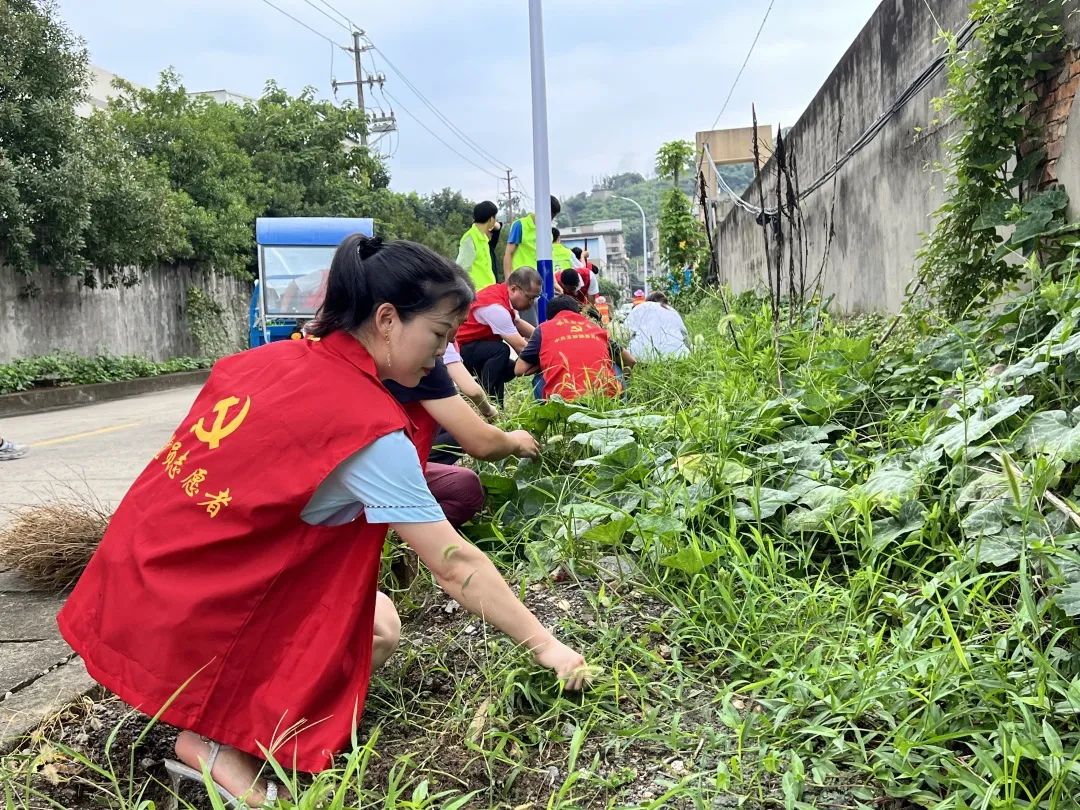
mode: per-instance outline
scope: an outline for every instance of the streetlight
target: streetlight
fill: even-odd
[[[542,0],[529,0],[530,50],[534,181],[537,270],[542,278],[542,292],[537,313],[537,320],[539,324],[546,319],[546,302],[554,296],[552,250],[548,140],[546,87],[546,75],[544,55]]]
[[[631,203],[637,207],[641,214],[642,220],[642,241],[643,259],[644,291],[645,295],[649,296],[649,275],[647,255],[648,251],[648,238],[647,223],[645,213],[642,207],[635,200],[615,194],[610,195],[616,199],[620,199]]]

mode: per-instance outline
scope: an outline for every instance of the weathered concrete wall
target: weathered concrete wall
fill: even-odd
[[[79,278],[59,276],[43,268],[31,278],[39,288],[37,295],[27,295],[27,279],[9,268],[0,267],[0,362],[64,350],[88,356],[100,353],[141,355],[157,361],[183,356],[198,354],[185,317],[186,291],[192,287],[203,289],[228,310],[227,332],[239,349],[246,339],[246,312],[251,289],[251,283],[182,267],[163,266],[143,272],[141,283],[129,288],[91,289],[84,286]]]
[[[921,234],[931,229],[931,214],[942,203],[942,178],[932,168],[942,158],[950,128],[936,124],[931,100],[944,94],[947,79],[942,72],[902,107],[868,145],[848,161],[835,176],[835,231],[824,276],[823,293],[835,296],[834,311],[851,312],[898,309],[915,274],[915,254],[921,244]],[[932,14],[925,0],[884,0],[789,134],[789,143],[797,158],[800,189],[806,189],[833,165],[837,151],[837,126],[843,120],[839,141],[841,154],[902,94],[911,82],[942,52],[943,45],[936,41],[939,26],[957,32],[968,19],[967,0],[934,0]],[[718,235],[722,257],[722,280],[739,290],[767,288],[763,233],[752,215],[736,207],[721,223]],[[826,225],[834,194],[834,180],[830,180],[802,201],[808,246],[807,277],[816,277],[826,243]],[[742,197],[754,207],[760,204],[755,184]],[[767,192],[775,193],[775,171],[771,182],[766,178],[766,208],[774,204]]]

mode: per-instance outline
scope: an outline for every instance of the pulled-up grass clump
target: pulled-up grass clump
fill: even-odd
[[[111,515],[106,507],[89,497],[11,509],[9,518],[0,529],[0,569],[15,569],[27,581],[42,588],[59,591],[73,585],[82,572],[103,536]]]

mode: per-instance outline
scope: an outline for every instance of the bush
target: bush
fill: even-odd
[[[57,353],[38,357],[17,360],[7,364],[0,364],[0,394],[10,393],[38,388],[110,382],[156,376],[165,374],[209,368],[213,361],[205,358],[178,358],[162,362],[157,362],[135,356],[118,356],[100,355],[93,357],[83,357],[73,353]]]

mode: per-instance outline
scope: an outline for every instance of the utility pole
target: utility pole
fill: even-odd
[[[505,223],[510,224],[517,218],[516,214],[521,208],[521,196],[513,189],[513,176],[511,170],[506,170],[506,174],[505,181],[500,180],[497,185],[497,192],[496,196],[500,211],[505,213]],[[502,186],[504,181],[505,183],[505,191]]]
[[[381,88],[386,82],[385,74],[377,73],[365,77],[361,56],[363,52],[373,49],[372,45],[363,45],[361,41],[365,31],[357,29],[352,32],[353,48],[347,49],[353,56],[354,60],[356,80],[351,82],[332,81],[334,91],[341,86],[355,85],[357,97],[357,108],[364,113],[367,126],[361,137],[361,146],[368,147],[368,134],[378,134],[380,137],[397,129],[396,118],[392,110],[389,115],[381,114],[377,115],[369,114],[365,105],[364,87],[373,88],[377,83]]]
[[[507,219],[508,223],[512,223],[514,220],[514,200],[511,183],[512,183],[512,178],[511,169],[506,169],[506,191],[507,213]]]

